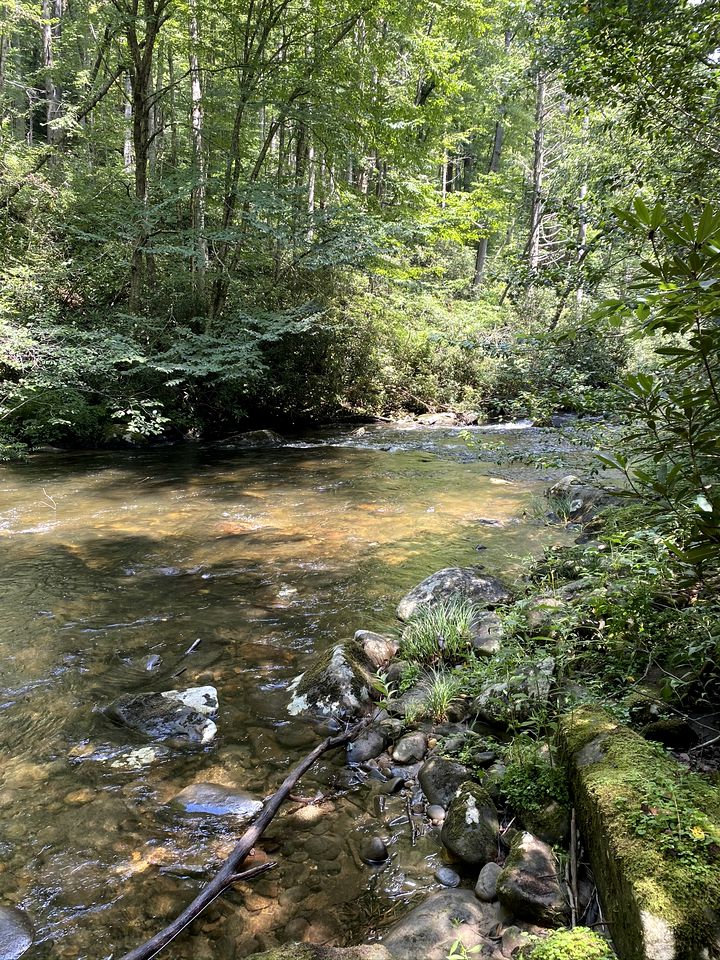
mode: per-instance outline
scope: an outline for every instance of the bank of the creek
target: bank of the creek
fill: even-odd
[[[41,456],[0,470],[3,604],[0,613],[0,903],[19,905],[32,919],[38,934],[29,958],[115,958],[147,937],[178,912],[231,847],[240,829],[233,817],[186,813],[171,799],[189,784],[212,781],[265,798],[325,730],[319,722],[287,717],[288,685],[316,652],[360,629],[394,630],[396,601],[413,585],[442,566],[484,564],[491,573],[512,580],[525,556],[576,534],[541,521],[536,505],[548,480],[568,471],[563,467],[542,471],[479,459],[454,430],[374,427],[359,431],[329,431],[275,448],[225,451],[185,446],[159,452],[84,453]],[[340,944],[364,940],[386,927],[416,893],[440,889],[434,875],[442,849],[433,831],[414,840],[402,823],[393,831],[392,859],[381,867],[366,866],[357,852],[385,815],[362,779],[337,756],[321,763],[302,783],[303,795],[329,794],[332,800],[307,806],[291,804],[272,826],[262,846],[279,860],[278,868],[246,890],[231,891],[172,946],[172,957],[200,959],[240,957],[294,938]],[[128,765],[127,754],[146,742],[111,722],[100,708],[120,695],[208,683],[219,692],[218,735],[206,748],[161,750],[158,757]],[[561,433],[524,427],[475,431],[477,439],[523,453],[573,450]]]

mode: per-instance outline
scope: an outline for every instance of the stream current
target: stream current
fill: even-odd
[[[402,594],[441,566],[482,564],[489,573],[512,579],[526,556],[570,535],[533,518],[549,474],[477,461],[454,430],[384,427],[329,431],[273,449],[230,452],[188,446],[156,451],[41,455],[0,469],[0,901],[26,910],[37,930],[36,943],[27,958],[116,958],[158,930],[185,905],[229,851],[242,828],[232,816],[187,813],[171,801],[188,784],[208,782],[241,789],[262,800],[276,788],[286,773],[326,732],[317,722],[287,716],[287,687],[313,654],[361,629],[395,630],[394,607]],[[219,899],[167,952],[179,960],[229,960],[294,939],[343,945],[379,933],[414,896],[438,888],[432,874],[442,857],[436,830],[421,828],[413,844],[400,797],[378,803],[374,786],[336,756],[322,761],[301,783],[302,795],[329,797],[310,804],[291,803],[270,828],[258,854],[279,861],[275,870]],[[101,709],[122,694],[207,684],[219,689],[218,735],[209,746],[185,750],[163,748],[128,765],[130,751],[149,746],[146,740],[110,721]],[[523,425],[518,429],[474,431],[522,451],[553,448],[558,436]],[[357,853],[361,838],[380,834],[388,840],[393,857],[382,869],[365,866]]]

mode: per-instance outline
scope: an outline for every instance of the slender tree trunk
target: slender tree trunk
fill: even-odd
[[[540,245],[543,214],[543,185],[545,170],[545,107],[546,85],[545,75],[538,70],[536,81],[535,125],[530,225],[528,249],[528,266],[532,272],[537,272],[540,260]]]
[[[486,235],[479,238],[476,253],[475,266],[472,286],[476,289],[480,287],[483,280],[487,260],[489,239]],[[495,127],[492,150],[487,174],[493,174],[498,171],[501,157],[505,133],[503,121],[497,120]]]
[[[124,79],[123,87],[124,93],[124,109],[125,129],[123,153],[124,169],[128,174],[132,169],[133,165],[132,117],[132,95],[130,79],[127,74]]]
[[[46,138],[48,143],[52,144],[58,136],[58,131],[53,127],[60,114],[60,101],[59,90],[55,83],[53,75],[54,61],[54,38],[58,35],[53,25],[57,15],[58,8],[52,0],[42,0],[41,6],[42,28],[41,59],[46,109]]]
[[[307,162],[308,170],[308,180],[307,211],[309,222],[307,237],[308,242],[312,241],[314,233],[313,220],[315,209],[316,175],[315,148],[311,133],[308,138]]]
[[[577,251],[577,265],[579,272],[585,258],[587,245],[587,229],[588,225],[587,212],[588,176],[587,164],[585,164],[583,180],[580,186],[578,211],[579,217]],[[578,317],[581,315],[584,295],[583,273],[579,274],[576,295],[576,304]],[[589,131],[589,113],[587,105],[584,109],[582,124],[582,146],[586,149]]]
[[[208,261],[208,247],[206,235],[206,210],[207,168],[204,143],[204,113],[199,56],[200,37],[197,13],[197,0],[190,0],[189,9],[190,69],[191,91],[191,129],[194,182],[192,197],[192,224],[195,243],[195,254],[193,264],[193,284],[196,296],[201,306],[205,307],[205,286]]]

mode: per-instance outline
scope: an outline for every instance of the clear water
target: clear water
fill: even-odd
[[[162,927],[185,904],[231,848],[241,828],[231,817],[189,816],[168,802],[183,786],[202,781],[237,786],[263,799],[324,732],[309,720],[288,720],[286,687],[314,652],[362,628],[395,629],[394,606],[407,589],[441,566],[478,564],[511,579],[522,557],[566,535],[529,518],[544,483],[530,471],[507,474],[488,464],[470,462],[456,432],[382,430],[322,436],[268,451],[221,453],[186,447],[160,452],[53,455],[0,469],[0,902],[22,906],[39,931],[33,958],[116,958]],[[211,907],[167,952],[175,958],[233,958],[295,938],[341,944],[382,928],[409,896],[433,885],[432,871],[440,856],[438,837],[422,823],[414,844],[406,820],[406,797],[378,800],[372,783],[362,786],[337,756],[324,762],[302,783],[302,795],[325,797],[314,804],[292,803],[271,828],[256,856],[278,859],[278,867],[250,886],[239,886]],[[122,693],[165,689],[211,682],[220,691],[219,734],[208,748],[168,752],[134,769],[116,765],[144,740],[110,722],[99,709]],[[382,870],[363,866],[357,851],[363,836],[379,833],[392,842],[393,860]],[[148,657],[160,658],[159,665],[148,671]]]

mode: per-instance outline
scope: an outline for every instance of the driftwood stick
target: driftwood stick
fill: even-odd
[[[122,956],[119,960],[151,960],[209,905],[231,885],[239,879],[247,879],[268,868],[264,863],[243,873],[237,873],[239,868],[269,825],[299,780],[325,752],[351,742],[370,720],[364,719],[337,736],[328,738],[320,743],[290,772],[276,792],[269,798],[257,819],[242,836],[217,874],[173,921],[162,930],[144,943]]]

